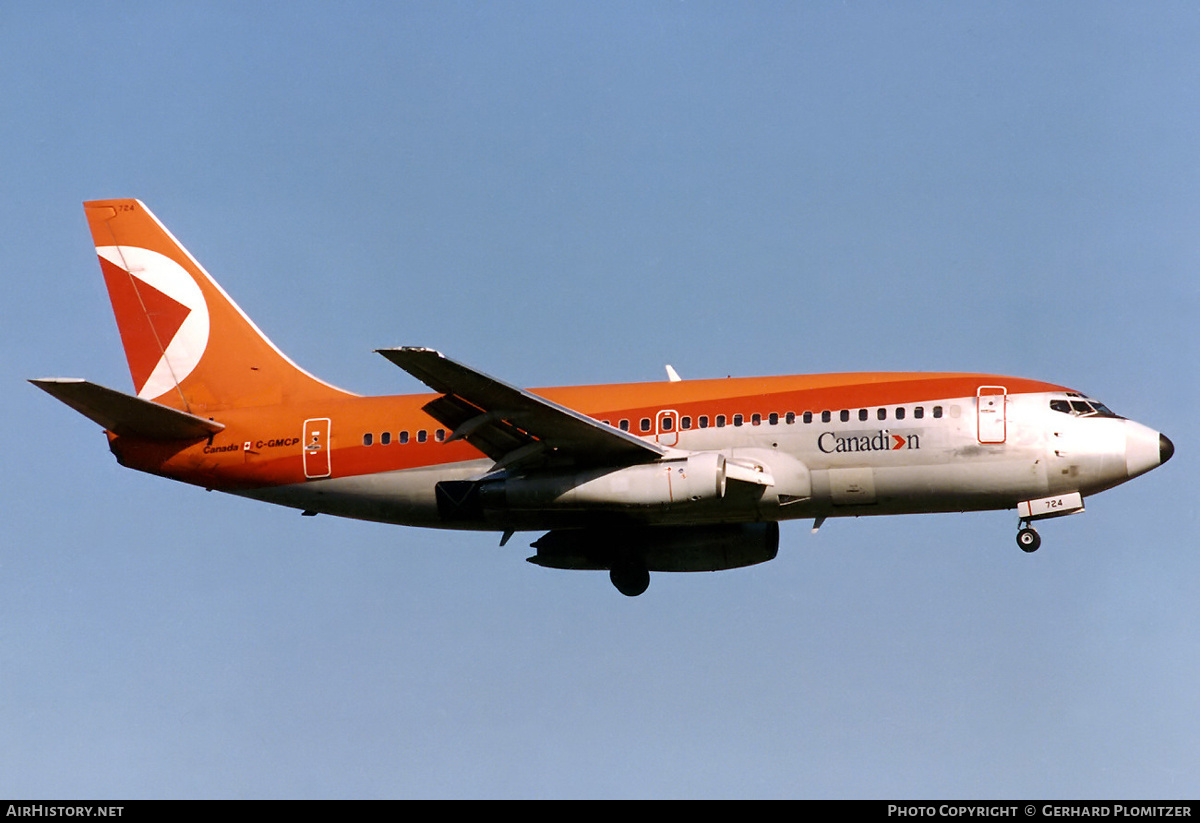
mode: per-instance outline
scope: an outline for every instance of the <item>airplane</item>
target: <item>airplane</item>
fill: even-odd
[[[101,426],[120,465],[202,487],[315,513],[410,526],[500,532],[503,547],[516,532],[541,532],[527,561],[553,569],[607,570],[613,586],[629,597],[645,592],[652,572],[717,571],[754,565],[777,557],[780,521],[812,518],[815,533],[829,517],[1017,509],[1019,548],[1033,553],[1041,544],[1034,522],[1084,511],[1084,499],[1167,463],[1175,449],[1166,435],[1114,413],[1097,400],[1067,387],[1026,378],[966,373],[869,373],[684,380],[669,365],[667,381],[522,390],[425,347],[383,348],[377,352],[430,388],[426,394],[365,397],[335,387],[309,374],[277,349],[143,203],[132,198],[85,202],[85,211],[133,382],[134,395],[70,377],[29,381]]]

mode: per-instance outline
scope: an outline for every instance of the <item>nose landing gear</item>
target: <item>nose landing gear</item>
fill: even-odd
[[[1018,545],[1024,552],[1029,553],[1037,551],[1041,544],[1041,538],[1031,525],[1032,521],[1064,516],[1084,512],[1083,498],[1080,492],[1066,492],[1054,496],[1021,502],[1017,506],[1017,511],[1020,518],[1016,540]]]

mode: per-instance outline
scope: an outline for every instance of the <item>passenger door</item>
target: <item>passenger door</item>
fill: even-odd
[[[331,421],[328,417],[305,420],[301,441],[302,445],[305,477],[311,479],[327,477],[331,474],[329,441],[330,437]]]
[[[1001,386],[979,386],[977,394],[977,417],[978,441],[983,444],[1000,444],[1006,442],[1006,388]]]

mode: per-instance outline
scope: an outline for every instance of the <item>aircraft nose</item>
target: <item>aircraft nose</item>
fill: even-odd
[[[1174,447],[1170,440],[1160,433],[1143,425],[1130,421],[1126,421],[1126,447],[1125,452],[1127,476],[1131,478],[1151,470],[1166,462],[1173,455]]]

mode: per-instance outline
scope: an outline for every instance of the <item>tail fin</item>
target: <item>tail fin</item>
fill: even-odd
[[[208,274],[139,200],[127,199],[85,202],[85,211],[112,304],[137,396],[196,415],[232,408],[348,396],[302,370],[274,346]]]

